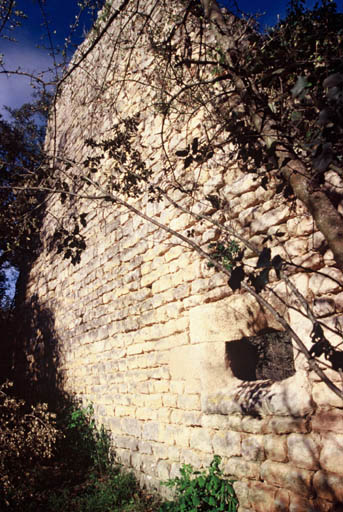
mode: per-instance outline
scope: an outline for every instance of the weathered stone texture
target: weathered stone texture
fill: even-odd
[[[226,345],[257,334],[266,329],[282,330],[280,324],[247,293],[233,292],[227,285],[227,275],[213,272],[198,256],[167,233],[117,205],[80,201],[76,208],[87,213],[87,226],[84,231],[87,244],[79,265],[72,266],[61,256],[49,251],[48,236],[55,229],[52,217],[46,219],[42,232],[44,249],[31,268],[26,292],[27,300],[33,297],[53,315],[55,333],[60,345],[60,363],[67,390],[94,404],[97,416],[112,433],[117,455],[125,465],[134,469],[141,482],[153,488],[161,481],[177,475],[181,463],[191,463],[198,468],[206,466],[215,452],[222,456],[224,473],[238,480],[234,485],[240,501],[240,511],[271,512],[327,512],[335,501],[343,501],[343,402],[312,374],[308,375],[308,364],[294,348],[296,374],[282,381],[239,381],[227,359]],[[342,326],[343,297],[341,272],[335,268],[329,254],[313,252],[324,244],[322,235],[317,231],[312,219],[297,201],[292,209],[275,198],[275,183],[266,192],[256,175],[241,171],[224,136],[217,135],[225,150],[199,167],[186,169],[190,179],[197,179],[202,193],[187,201],[177,189],[173,198],[196,213],[211,214],[260,247],[269,239],[272,254],[308,268],[308,273],[297,269],[290,278],[313,308],[314,314],[322,320],[328,338],[338,343],[338,336],[331,333],[335,325]],[[140,113],[138,129],[131,142],[158,181],[164,179],[163,170],[167,162],[161,144],[162,117],[155,86],[160,76],[160,57],[152,52],[149,38],[143,34],[133,52],[113,50],[121,25],[123,43],[134,40],[143,22],[137,19],[134,25],[124,13],[110,29],[98,47],[66,81],[56,106],[57,143],[66,158],[82,162],[89,153],[84,141],[91,136],[99,140],[111,133],[116,122]],[[204,249],[220,236],[217,227],[198,223],[196,218],[180,211],[165,200],[151,204],[144,195],[137,199],[127,199],[137,209],[185,235],[191,228]],[[175,158],[175,151],[186,148],[196,136],[203,142],[209,135],[203,128],[205,112],[200,109],[193,117],[171,114],[164,123],[164,148],[175,167],[176,176],[184,179],[183,163]],[[299,310],[299,304],[272,270],[270,289],[265,296],[289,322],[308,348],[312,324]],[[217,194],[228,205],[223,214],[204,204],[205,194]],[[163,8],[157,4],[153,18],[158,30],[165,34],[168,29]],[[98,174],[104,185],[113,169],[114,161],[108,160]],[[58,217],[66,214],[59,200],[52,198],[48,208]],[[256,254],[249,248],[244,256],[251,266],[257,263]],[[48,152],[55,144],[52,125],[47,138]],[[135,78],[121,87],[121,80],[126,73]],[[177,16],[178,2],[172,2],[173,16]],[[191,36],[198,46],[197,31],[192,29]],[[327,373],[339,382],[338,372]],[[145,1],[140,8],[147,9],[151,1]]]

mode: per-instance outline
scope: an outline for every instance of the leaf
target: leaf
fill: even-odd
[[[329,355],[328,358],[332,365],[332,368],[336,371],[343,370],[343,352],[339,351],[333,350],[332,351]]]
[[[261,181],[261,186],[265,189],[263,190],[267,190],[267,188],[268,178],[265,176],[264,176]]]
[[[193,156],[189,155],[191,156],[188,156],[184,161],[184,167],[185,169],[189,167],[193,161]]]
[[[324,334],[323,330],[321,326],[318,322],[315,322],[310,336],[311,336],[312,340],[314,343],[320,341],[324,338]]]
[[[272,262],[271,263],[275,270],[278,278],[280,278],[280,272],[282,268],[283,259],[279,256],[281,255],[276,255],[272,260]]]
[[[263,290],[268,283],[269,281],[269,274],[270,268],[264,268],[257,276],[251,275],[250,277],[250,281],[256,292],[259,293]]]
[[[259,268],[269,267],[270,265],[271,253],[271,249],[269,248],[264,248],[260,254],[258,259],[256,267]]]
[[[192,144],[192,150],[193,154],[196,154],[198,151],[199,144],[198,143],[198,139],[197,137],[193,139]]]
[[[245,277],[245,273],[243,268],[244,267],[240,266],[234,269],[231,274],[230,279],[229,277],[228,283],[232,290],[234,291],[241,288],[241,284]]]
[[[293,111],[291,114],[291,120],[295,122],[300,121],[302,119],[302,115],[301,113],[297,111]]]
[[[310,84],[304,76],[298,76],[297,81],[293,88],[291,89],[292,97],[294,98],[298,97],[304,92],[306,88],[310,86]]]
[[[214,208],[218,210],[219,208],[220,210],[220,198],[216,195],[215,195],[210,194],[206,196],[205,199],[210,202],[213,207]]]
[[[176,156],[182,157],[186,157],[189,153],[189,146],[183,150],[176,151]]]
[[[86,227],[87,225],[86,217],[87,215],[88,214],[84,213],[80,215],[80,222],[83,227]]]

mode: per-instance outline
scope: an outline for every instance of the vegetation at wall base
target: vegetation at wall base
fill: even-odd
[[[6,383],[0,387],[0,420],[1,424],[0,439],[0,466],[1,470],[0,483],[0,512],[8,512],[76,512],[152,512],[158,509],[159,502],[157,497],[140,489],[139,485],[132,472],[127,471],[115,460],[109,435],[103,426],[99,427],[95,424],[93,405],[83,407],[73,400],[56,415],[49,412],[46,404],[39,404],[30,410],[24,400],[18,399],[12,391],[10,384]]]
[[[162,483],[164,485],[175,490],[175,500],[163,503],[158,512],[236,512],[238,503],[233,486],[233,481],[223,478],[223,474],[220,468],[221,458],[217,455],[215,455],[208,469],[201,471],[195,471],[192,466],[188,464],[184,464],[180,470],[181,476]]]

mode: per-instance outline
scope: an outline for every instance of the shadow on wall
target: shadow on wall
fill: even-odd
[[[342,431],[343,411],[339,408],[321,411],[313,401],[310,383],[299,374],[279,382],[265,381],[254,381],[240,382],[233,388],[224,389],[210,396],[207,414],[216,414],[235,415],[235,424],[242,436],[240,449],[236,447],[234,455],[228,462],[229,474],[235,478],[238,482],[236,491],[243,509],[272,511],[281,510],[292,510],[312,512],[343,512],[343,467],[341,461],[343,449],[343,436],[336,433]],[[248,474],[250,465],[258,471],[253,476]]]
[[[290,336],[287,332],[278,331],[274,329],[264,329],[254,336],[245,336],[240,339],[226,343],[226,362],[235,377],[245,381],[252,381],[268,379],[274,381],[280,381],[294,375],[295,371],[292,344]]]
[[[54,327],[55,322],[53,313],[47,308],[40,304],[35,294],[29,301],[18,306],[15,315],[13,332],[14,336],[11,378],[19,395],[29,403],[40,401],[49,403],[50,409],[54,410],[65,397],[63,389],[63,377],[60,367],[60,358],[59,341]]]

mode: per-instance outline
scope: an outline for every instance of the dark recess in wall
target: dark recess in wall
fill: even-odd
[[[284,332],[269,329],[261,332],[256,336],[247,337],[226,343],[226,359],[229,368],[230,366],[234,376],[242,380],[251,381],[268,379],[274,381],[279,381],[292,376],[295,372],[292,346],[290,336]]]

